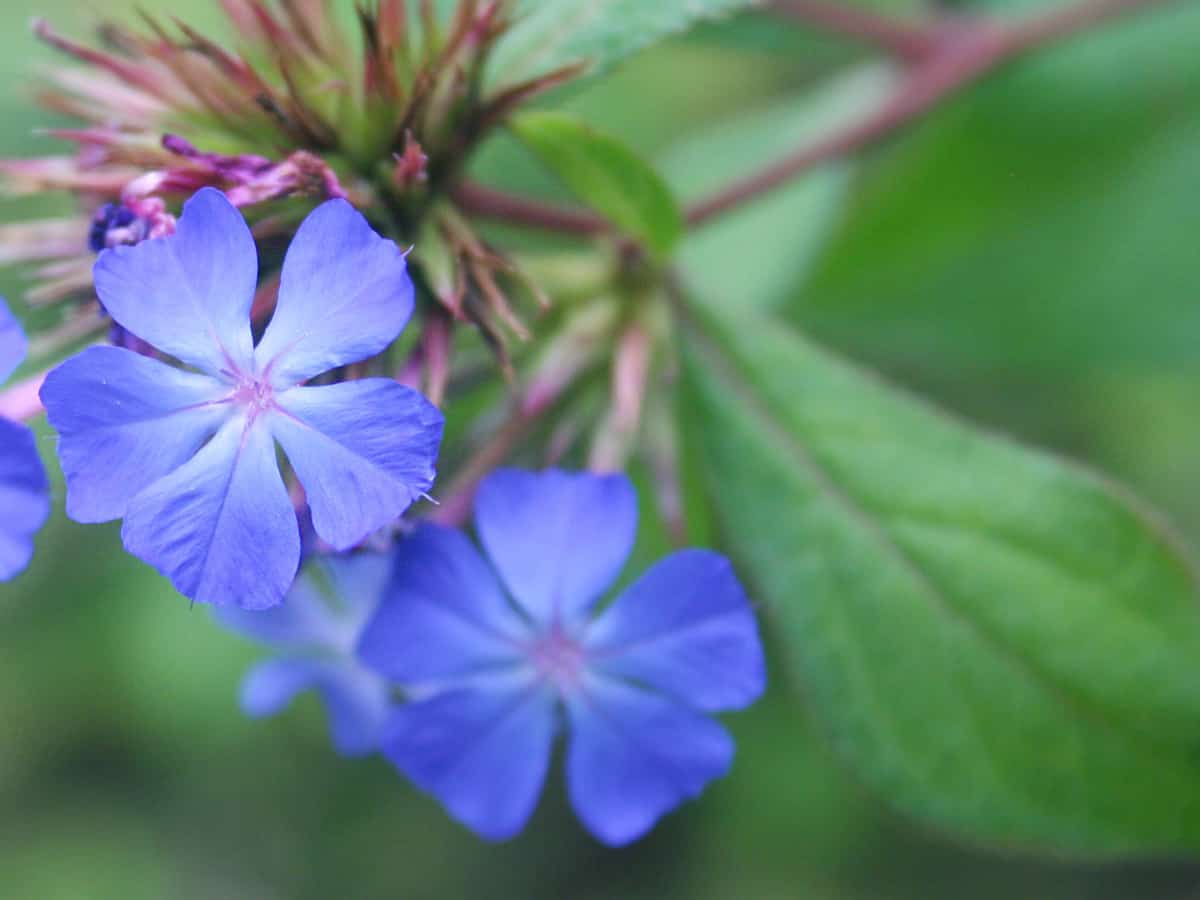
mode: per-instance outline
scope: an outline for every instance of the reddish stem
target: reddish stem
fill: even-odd
[[[455,477],[442,501],[429,513],[428,520],[447,526],[458,527],[464,524],[470,516],[476,490],[483,479],[506,459],[515,445],[535,423],[542,410],[527,411],[515,410],[513,414],[490,439],[467,462]]]
[[[47,373],[41,372],[0,392],[0,417],[18,421],[29,421],[44,411],[39,395],[40,390]]]
[[[916,61],[924,58],[937,49],[936,37],[930,29],[921,25],[874,13],[866,9],[837,0],[776,0],[770,6],[776,12],[823,30],[842,35],[877,47],[889,54],[905,60]]]
[[[776,9],[813,25],[870,42],[911,63],[890,99],[863,119],[846,128],[706,197],[687,209],[688,225],[699,226],[828,160],[852,154],[906,126],[941,101],[1017,57],[1117,17],[1174,0],[1086,0],[1012,23],[990,19],[952,19],[921,26],[848,7],[832,0],[776,0]],[[584,236],[606,233],[610,227],[604,219],[588,211],[549,204],[509,194],[466,181],[455,189],[454,198],[463,211],[494,221]]]
[[[602,218],[585,210],[568,208],[508,194],[471,182],[462,182],[453,191],[453,199],[461,209],[482,218],[509,224],[523,225],[548,230],[586,236],[602,233],[608,230],[608,223]]]
[[[722,189],[691,206],[687,212],[688,225],[698,226],[792,179],[825,161],[851,154],[909,124],[941,100],[975,82],[984,75],[1026,53],[1110,19],[1171,0],[1086,0],[1033,18],[1011,24],[982,19],[947,23],[936,27],[936,49],[908,70],[890,99],[864,119],[753,174]]]

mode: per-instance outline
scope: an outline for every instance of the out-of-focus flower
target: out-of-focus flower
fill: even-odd
[[[658,818],[726,772],[734,755],[733,740],[707,713],[744,707],[760,696],[765,684],[764,660],[752,609],[726,558],[705,550],[682,550],[656,564],[595,618],[592,610],[624,566],[636,530],[636,497],[626,477],[502,470],[483,482],[476,503],[476,527],[491,566],[460,532],[426,525],[399,546],[393,576],[379,610],[365,628],[358,652],[367,664],[413,690],[414,700],[395,710],[382,738],[382,751],[419,786],[435,795],[453,816],[488,839],[507,839],[521,830],[534,809],[546,775],[560,711],[569,731],[565,771],[572,806],[590,832],[608,844],[623,845],[645,834]]]
[[[48,481],[37,453],[33,434],[28,428],[0,416],[0,580],[10,579],[25,569],[33,553],[33,536],[45,521],[49,513]],[[24,359],[27,346],[24,334],[4,301],[0,298],[0,383],[4,382]]]
[[[241,705],[247,714],[256,717],[271,716],[285,708],[300,693],[311,689],[319,692],[328,712],[333,743],[342,756],[360,756],[374,751],[390,705],[387,681],[359,663],[353,651],[363,626],[378,604],[389,572],[390,556],[363,552],[349,557],[325,557],[311,564],[296,582],[281,606],[265,611],[250,611],[228,606],[215,610],[217,620],[224,626],[277,651],[278,655],[255,666],[246,676],[241,687]]]
[[[420,394],[389,379],[368,379],[305,387],[307,379],[380,353],[401,333],[413,309],[413,290],[400,249],[378,236],[348,203],[336,199],[319,207],[303,222],[284,263],[275,313],[256,347],[249,317],[257,286],[257,251],[245,221],[219,191],[205,188],[189,201],[174,236],[104,251],[94,267],[98,295],[116,324],[198,372],[182,370],[120,348],[92,347],[51,371],[41,392],[50,420],[60,434],[59,455],[67,481],[67,512],[79,522],[122,519],[125,548],[169,577],[179,591],[196,601],[261,609],[280,603],[299,565],[300,539],[296,516],[276,460],[277,440],[306,493],[315,532],[336,550],[348,549],[396,518],[432,485],[443,417]]]

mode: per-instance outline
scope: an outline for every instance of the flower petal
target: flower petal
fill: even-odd
[[[620,595],[589,628],[584,642],[593,665],[608,673],[635,680],[672,695],[685,704],[706,711],[741,708],[755,701],[765,688],[766,674],[762,648],[752,608],[727,559],[709,550],[682,550],[660,561]]]
[[[545,780],[555,728],[555,699],[552,693],[528,678],[489,679],[485,688],[451,690],[398,708],[392,715],[382,741],[382,753],[420,788],[432,794],[445,806],[450,815],[488,840],[507,840],[522,830],[534,809]]]
[[[119,325],[160,350],[213,374],[238,368],[249,373],[253,350],[249,314],[256,287],[258,266],[256,245],[243,217],[217,189],[206,188],[199,191],[185,204],[175,235],[105,250],[94,265],[95,288],[105,309]]]
[[[67,360],[48,375],[40,393],[50,422],[59,433],[58,453],[67,482],[67,513],[78,522],[102,522],[122,517],[134,495],[188,461],[231,413],[230,406],[216,404],[229,390],[210,376],[184,372],[130,351],[112,347],[92,347]]]
[[[298,693],[311,689],[319,692],[328,712],[333,743],[342,756],[361,756],[372,752],[377,748],[390,706],[387,684],[359,668],[332,660],[297,658],[280,658],[266,661],[253,668],[242,682],[241,705],[248,716],[261,717],[273,715],[286,707]]]
[[[214,615],[218,622],[230,630],[266,645],[296,650],[333,650],[350,655],[367,618],[379,604],[390,573],[391,556],[383,553],[360,553],[345,557],[325,556],[307,564],[280,606],[265,610],[249,610],[228,606],[215,608]]]
[[[508,604],[493,573],[466,537],[458,531],[433,525],[424,525],[398,545],[394,554],[394,571],[380,606],[365,628],[359,642],[358,655],[367,664],[396,682],[414,684],[464,676],[485,668],[519,662],[518,644],[527,634],[527,626]]]
[[[299,531],[295,512],[280,476],[274,446],[268,431],[260,425],[248,425],[241,415],[227,423],[192,460],[146,489],[133,500],[126,514],[122,535],[127,550],[170,578],[178,591],[198,602],[236,605],[250,609],[264,609],[280,603],[294,579],[299,561]]]
[[[6,380],[24,359],[27,349],[27,340],[19,323],[11,313],[3,299],[0,297],[0,384]]]
[[[573,808],[590,832],[607,845],[620,846],[636,840],[650,830],[658,819],[683,801],[699,795],[710,781],[727,773],[735,750],[733,740],[719,723],[663,697],[615,680],[589,677],[582,690],[566,698],[571,731],[566,758],[567,788]]]
[[[618,576],[634,543],[637,517],[636,495],[628,479],[621,475],[602,476],[553,470],[536,473],[500,469],[481,483],[475,502],[475,521],[480,540],[515,600],[538,622],[569,621],[582,616]]]
[[[16,423],[0,418],[0,581],[7,580],[21,572],[28,564],[33,552],[33,535],[44,523],[49,513],[48,482],[36,450],[34,435],[30,430]]]
[[[337,632],[337,624],[312,577],[306,572],[297,579],[281,605],[263,610],[244,609],[236,606],[222,606],[214,608],[214,617],[225,628],[265,645],[297,650],[319,648],[325,646],[330,635]]]
[[[387,379],[368,379],[331,385],[290,389],[277,397],[277,410],[270,415],[270,426],[306,491],[316,533],[339,551],[350,548],[377,529],[395,520],[432,485],[443,423],[442,415],[417,392]]]
[[[389,553],[363,552],[349,555],[323,557],[319,563],[328,574],[333,588],[333,596],[338,605],[338,611],[356,623],[354,630],[356,638],[367,618],[380,604],[392,570],[392,557]]]
[[[256,351],[259,371],[268,372],[272,385],[281,390],[334,368],[374,356],[388,346],[402,331],[413,310],[413,286],[406,270],[405,256],[396,245],[375,233],[363,216],[344,200],[330,200],[313,211],[301,225],[287,253],[282,270],[277,309]]]

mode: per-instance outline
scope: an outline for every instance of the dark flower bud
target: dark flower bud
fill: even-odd
[[[88,236],[88,246],[93,252],[98,253],[107,248],[126,244],[136,244],[146,237],[146,223],[127,207],[117,203],[106,203],[98,209],[93,217]]]

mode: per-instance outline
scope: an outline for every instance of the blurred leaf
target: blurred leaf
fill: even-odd
[[[701,24],[690,30],[685,38],[687,42],[714,48],[773,54],[788,58],[793,67],[810,67],[814,61],[826,66],[866,55],[868,51],[861,45],[832,39],[829,33],[792,26],[776,14],[768,12],[750,12],[730,20]]]
[[[768,4],[763,5],[731,20],[701,24],[688,33],[688,39],[717,45],[789,55],[795,66],[809,65],[813,57],[828,59],[846,58],[848,50],[861,57],[872,54],[873,49],[866,43],[808,24],[800,17],[772,10]],[[839,0],[840,5],[858,7],[889,17],[908,21],[917,24],[928,20],[930,13],[928,0]]]
[[[696,334],[689,367],[698,400],[696,441],[705,449],[713,495],[727,539],[777,617],[782,637],[798,656],[806,688],[846,759],[890,801],[965,838],[1088,854],[1174,851],[1200,848],[1200,619],[1196,575],[1158,523],[1116,487],[1068,463],[976,431],[868,377],[773,322],[742,312],[713,326],[714,339]]]
[[[1026,58],[938,112],[883,155],[863,183],[808,285],[794,288],[793,318],[815,336],[874,355],[916,363],[938,360],[984,372],[1017,367],[1050,371],[1119,365],[1149,369],[1195,365],[1200,321],[1195,243],[1200,220],[1200,90],[1200,4],[1174,4],[1126,19]]]
[[[851,161],[834,161],[688,234],[677,256],[692,290],[704,299],[723,304],[771,307],[785,301],[794,285],[803,279],[831,233],[844,204],[855,167]],[[660,158],[658,166],[679,197],[695,199],[779,160],[871,108],[893,83],[893,73],[886,67],[874,66],[850,72],[803,94],[780,99],[711,128],[672,147]]]
[[[27,809],[23,823],[0,846],[0,864],[4,872],[4,892],[7,897],[82,898],[120,897],[124,900],[153,900],[171,895],[171,861],[162,853],[161,838],[144,818],[103,802],[106,798],[63,790],[50,808]]]
[[[673,41],[631,58],[604,77],[585,81],[572,89],[555,92],[547,107],[574,115],[606,134],[616,135],[642,158],[654,160],[663,148],[696,131],[747,108],[749,98],[769,97],[780,92],[782,83],[793,83],[794,65],[783,58],[681,41]],[[468,160],[469,177],[511,192],[562,202],[564,190],[510,132],[499,129]],[[504,243],[537,246],[548,237],[528,229],[507,229]],[[681,92],[676,85],[680,77],[686,78],[689,89]]]
[[[656,172],[619,141],[598,132],[579,120],[561,113],[532,112],[521,115],[511,123],[512,130],[582,201],[593,207],[619,227],[661,255],[668,253],[682,235],[683,224],[679,209],[669,189]]]
[[[504,85],[543,75],[561,67],[580,62],[586,63],[590,74],[599,73],[621,59],[686,30],[696,23],[721,17],[753,5],[757,0],[556,0],[519,0],[513,19],[515,24],[497,46],[489,67],[493,80]]]

